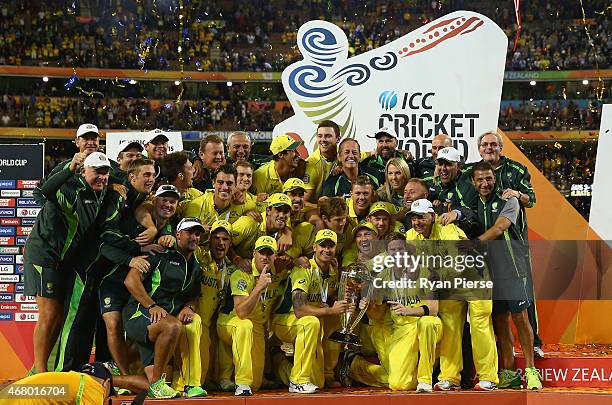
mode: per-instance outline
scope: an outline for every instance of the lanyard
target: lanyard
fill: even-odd
[[[395,276],[395,269],[391,269],[391,276],[394,287],[395,286],[394,290],[396,301],[397,302],[401,303],[402,305],[406,306],[403,288],[398,288],[397,283]],[[399,292],[401,289],[401,295]]]

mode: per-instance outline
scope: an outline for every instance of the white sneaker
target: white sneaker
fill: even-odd
[[[540,348],[542,347],[535,346],[534,349],[534,356],[537,358],[545,358],[545,352]]]
[[[296,384],[290,381],[289,388],[289,393],[294,393],[311,394],[316,392],[316,391],[320,388],[310,382],[308,382],[301,384]]]
[[[243,384],[239,385],[238,385],[235,391],[235,396],[253,396],[252,391],[250,386]]]
[[[483,391],[489,391],[496,390],[498,386],[494,383],[490,381],[485,380],[481,380],[475,385],[474,389],[476,390]]]
[[[425,392],[429,393],[433,392],[433,388],[432,385],[424,382],[419,382],[417,386],[416,391],[417,393],[421,393]]]
[[[460,389],[460,387],[447,380],[444,380],[440,381],[434,385],[434,390],[437,391],[447,391],[456,390]]]
[[[236,387],[236,386],[233,381],[232,381],[228,379],[223,379],[219,381],[219,387],[220,387],[222,391],[229,392],[235,391]]]

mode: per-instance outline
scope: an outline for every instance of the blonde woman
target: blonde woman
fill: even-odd
[[[403,208],[403,199],[404,189],[411,176],[410,168],[404,160],[400,158],[390,158],[386,165],[385,172],[385,182],[377,191],[379,200],[388,202],[394,205],[399,213]]]

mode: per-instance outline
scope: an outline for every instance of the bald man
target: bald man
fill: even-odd
[[[431,156],[422,158],[417,161],[415,177],[421,178],[429,183],[433,181],[434,172],[436,164],[435,163],[438,151],[445,147],[453,146],[450,136],[443,134],[437,134],[432,140],[431,145]]]

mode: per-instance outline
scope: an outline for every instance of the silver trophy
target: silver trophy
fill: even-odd
[[[335,342],[359,346],[359,338],[354,331],[367,310],[367,306],[361,309],[359,307],[359,303],[362,298],[370,299],[373,292],[373,286],[372,277],[369,270],[364,264],[358,263],[353,263],[346,268],[341,274],[338,289],[338,300],[345,300],[351,309],[340,315],[341,329],[332,333],[329,339]]]

